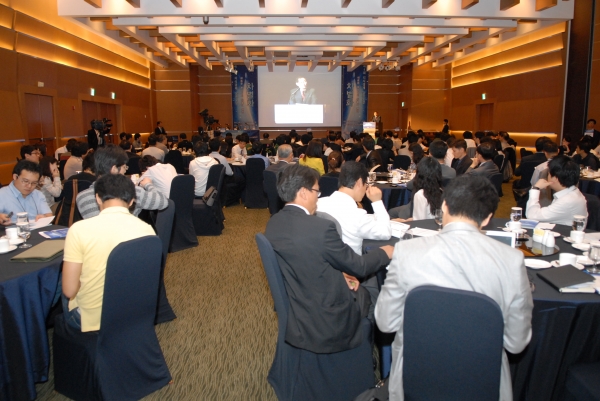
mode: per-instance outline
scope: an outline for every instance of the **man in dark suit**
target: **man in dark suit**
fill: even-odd
[[[316,96],[313,89],[307,89],[307,80],[303,77],[298,77],[296,84],[297,88],[292,89],[290,92],[290,96],[288,104],[316,104]]]
[[[588,119],[586,129],[584,133],[584,137],[588,136],[592,138],[592,148],[595,149],[600,143],[600,131],[599,131],[595,129],[596,121],[595,119]]]
[[[274,248],[283,276],[290,304],[285,341],[295,347],[317,353],[333,353],[355,348],[363,342],[360,320],[367,316],[370,300],[367,291],[359,284],[355,277],[363,278],[376,272],[389,261],[394,249],[390,246],[384,246],[359,257],[350,247],[342,242],[334,222],[314,216],[319,195],[318,172],[305,166],[295,164],[284,169],[280,174],[277,186],[278,194],[286,204],[283,209],[271,217],[266,228],[265,235]]]
[[[358,157],[357,157],[356,161],[363,163],[367,168],[369,170],[376,166],[381,166],[383,163],[382,157],[378,151],[374,149],[375,147],[375,141],[369,134],[362,139],[362,146],[364,153]]]
[[[159,121],[158,120],[157,125],[154,131],[154,132],[156,135],[160,135],[161,134],[166,135],[166,132],[163,126],[162,125],[161,121]]]
[[[442,140],[436,139],[431,143],[429,148],[430,156],[438,161],[441,165],[442,177],[443,182],[446,183],[450,180],[457,177],[456,171],[450,167],[444,164],[445,159],[448,149],[448,145]]]
[[[444,119],[444,124],[441,132],[446,134],[449,133],[449,123],[447,119]]]
[[[89,147],[95,150],[100,146],[101,147],[105,145],[105,139],[104,141],[105,131],[103,130],[99,130],[94,128],[94,120],[91,120],[91,128],[92,129],[88,130],[87,136]]]
[[[476,157],[467,171],[464,175],[481,175],[489,179],[495,174],[499,174],[499,169],[493,161],[493,159],[496,153],[494,142],[485,142],[477,147]]]
[[[265,171],[272,171],[276,173],[280,171],[289,166],[292,161],[294,156],[293,151],[291,145],[283,144],[278,147],[277,153],[278,159],[278,163],[272,164],[268,167],[267,167]]]
[[[472,160],[467,154],[467,144],[465,140],[459,140],[454,143],[453,150],[454,155],[453,166],[456,172],[456,175],[459,176],[465,173],[472,164]]]
[[[514,172],[514,176],[519,176],[522,178],[513,182],[513,188],[518,189],[528,188],[533,174],[536,167],[547,160],[543,150],[545,142],[551,140],[547,137],[538,137],[535,143],[536,153],[523,157],[519,165]]]

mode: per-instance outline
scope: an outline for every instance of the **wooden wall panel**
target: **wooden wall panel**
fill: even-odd
[[[214,66],[212,72],[203,68],[198,68],[198,79],[199,111],[206,108],[215,118],[219,120],[221,125],[229,124],[231,127],[233,123],[232,110],[231,79],[230,73],[226,72],[222,66]]]
[[[401,72],[393,71],[384,71],[374,70],[369,73],[369,92],[367,114],[367,120],[370,121],[375,111],[381,116],[384,130],[392,130],[400,125],[400,104],[401,80]]]
[[[443,119],[448,118],[447,111],[447,106],[449,86],[448,74],[447,70],[448,66],[433,68],[431,64],[426,64],[421,66],[413,66],[412,73],[412,83],[410,104],[409,119],[413,130],[421,129],[425,131],[440,131],[443,126]]]
[[[595,8],[594,31],[592,61],[590,79],[590,83],[588,91],[589,94],[587,118],[593,118],[600,122],[600,5],[596,4]],[[600,128],[600,124],[597,124],[596,129]]]
[[[184,132],[189,133],[195,129],[192,124],[191,113],[190,84],[188,68],[184,70],[177,66],[173,66],[166,69],[158,67],[154,69],[154,80],[153,85],[157,111],[156,120],[161,121],[167,132],[178,134]],[[157,125],[155,120],[153,126]]]

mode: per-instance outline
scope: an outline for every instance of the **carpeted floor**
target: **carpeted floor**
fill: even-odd
[[[176,320],[157,326],[156,331],[174,382],[149,396],[145,400],[258,400],[262,401],[277,400],[266,378],[274,353],[277,334],[277,322],[271,297],[254,238],[256,232],[263,232],[269,217],[268,209],[256,210],[235,206],[224,209],[227,221],[223,235],[216,237],[199,237],[199,247],[169,255],[165,275],[165,280],[169,301],[178,316]],[[51,368],[48,382],[37,385],[38,400],[60,401],[68,398],[53,392],[53,372]],[[511,183],[503,184],[503,195],[495,217],[508,218],[511,208],[515,204],[512,194]]]

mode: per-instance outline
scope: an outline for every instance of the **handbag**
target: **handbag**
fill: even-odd
[[[205,193],[202,198],[203,201],[207,206],[212,207],[216,198],[218,194],[218,192],[214,186],[211,186]]]
[[[353,401],[385,401],[389,400],[389,394],[388,379],[385,379],[378,382],[374,387],[367,390],[357,396]]]

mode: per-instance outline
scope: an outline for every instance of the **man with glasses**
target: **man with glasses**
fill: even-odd
[[[0,219],[3,225],[15,224],[17,220],[17,213],[27,212],[30,221],[36,221],[43,217],[48,217],[53,215],[42,193],[36,189],[40,176],[40,170],[39,165],[31,161],[25,160],[20,160],[13,170],[13,181],[7,186],[0,188]],[[10,217],[8,215],[12,213]]]
[[[110,144],[98,149],[94,154],[94,162],[96,170],[96,174],[98,178],[106,174],[120,174],[125,175],[128,168],[127,163],[129,159],[125,151],[118,146]],[[143,178],[135,188],[136,194],[135,206],[133,213],[136,217],[143,209],[150,210],[162,210],[168,206],[168,198],[157,190],[153,184],[151,178]],[[87,190],[83,191],[77,196],[76,201],[79,212],[84,219],[90,218],[98,215],[100,210],[96,201],[94,191],[94,183]]]
[[[283,209],[271,217],[266,228],[265,235],[273,247],[283,276],[290,303],[285,341],[295,347],[318,353],[332,353],[356,348],[363,342],[360,320],[366,316],[371,302],[367,291],[352,280],[345,279],[344,274],[361,278],[376,272],[388,263],[393,251],[392,246],[383,246],[361,256],[356,254],[351,247],[343,243],[334,222],[314,216],[319,195],[318,174],[314,169],[296,164],[287,167],[280,172],[277,185],[278,194],[286,204]]]
[[[39,149],[32,145],[25,145],[21,147],[20,151],[21,159],[24,160],[30,161],[36,164],[39,164],[40,159],[42,155]]]

